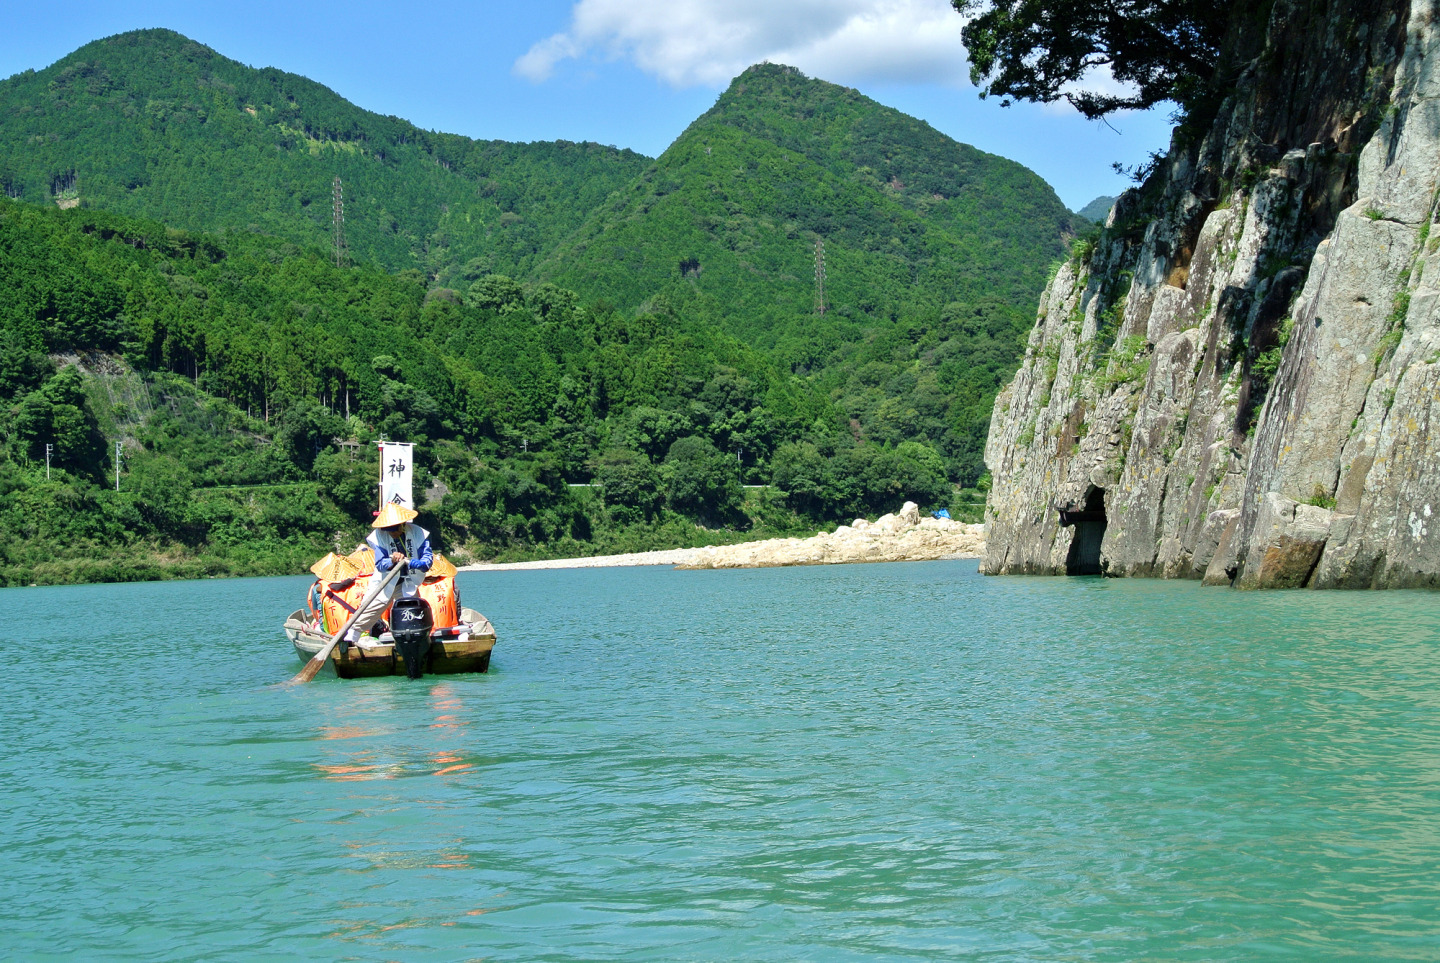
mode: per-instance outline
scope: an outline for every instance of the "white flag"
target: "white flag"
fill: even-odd
[[[415,508],[412,490],[413,467],[412,462],[413,444],[382,442],[380,446],[381,452],[381,477],[380,498],[381,506],[391,503],[395,503],[410,509]]]

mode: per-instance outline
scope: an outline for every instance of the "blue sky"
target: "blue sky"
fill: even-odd
[[[791,64],[817,77],[854,87],[878,101],[923,119],[955,139],[1022,162],[1050,182],[1068,205],[1077,208],[1099,194],[1116,194],[1128,184],[1110,166],[1114,160],[1133,165],[1168,143],[1170,123],[1164,111],[1115,117],[1111,126],[1087,122],[1067,107],[1027,105],[1004,108],[976,97],[958,40],[961,18],[942,0],[530,0],[524,3],[439,1],[424,6],[384,2],[253,2],[74,0],[63,5],[9,3],[0,37],[0,76],[46,66],[90,40],[141,27],[171,28],[246,64],[279,68],[316,79],[363,108],[405,118],[425,128],[503,140],[593,140],[656,156],[697,116],[710,107],[733,74],[762,59]]]

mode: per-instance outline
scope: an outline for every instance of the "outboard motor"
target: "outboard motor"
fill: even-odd
[[[398,598],[391,607],[390,626],[395,648],[404,661],[408,678],[418,679],[423,676],[428,660],[431,643],[432,614],[428,604],[423,598]]]

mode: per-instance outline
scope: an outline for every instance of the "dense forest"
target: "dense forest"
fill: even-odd
[[[415,441],[426,522],[459,558],[633,550],[790,532],[895,508],[905,497],[962,512],[983,480],[981,456],[993,394],[1016,365],[1034,300],[1076,220],[1038,177],[848,90],[773,64],[750,69],[656,161],[596,145],[479,143],[364,112],[308,79],[242,66],[169,31],[139,31],[92,44],[50,67],[0,81],[0,407],[5,495],[0,517],[24,537],[0,546],[0,578],[7,583],[294,571],[318,553],[351,546],[370,518],[377,437]],[[344,177],[350,258],[338,266],[329,242],[331,179]],[[816,294],[816,250],[824,242],[824,300]]]
[[[724,332],[668,309],[640,315],[582,303],[574,293],[545,283],[526,288],[506,276],[486,276],[465,299],[427,286],[418,274],[335,266],[325,252],[254,234],[199,235],[105,212],[43,208],[0,199],[0,488],[0,521],[14,537],[0,544],[0,571],[7,584],[297,570],[316,555],[359,538],[374,506],[377,436],[417,443],[417,491],[442,545],[458,557],[639,549],[797,530],[858,513],[887,511],[908,496],[940,508],[958,499],[943,455],[918,432],[869,442],[820,387]],[[964,317],[947,317],[915,340],[880,342],[881,355],[939,353],[959,338],[978,354],[987,337]],[[779,488],[746,492],[743,484],[779,484]],[[870,381],[863,365],[851,377]]]

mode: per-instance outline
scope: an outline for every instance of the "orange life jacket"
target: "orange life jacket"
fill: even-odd
[[[373,557],[362,567],[367,570],[357,574],[352,585],[343,591],[335,591],[332,583],[320,581],[325,632],[332,633],[338,631],[363,602],[369,588],[373,567]],[[454,627],[459,624],[460,602],[453,575],[426,579],[418,589],[418,595],[428,603],[431,609],[434,628]],[[382,617],[388,622],[391,614],[388,607]]]
[[[352,585],[343,591],[336,592],[332,585],[326,584],[322,599],[325,620],[325,632],[332,633],[338,631],[356,611],[366,595],[368,584],[368,577],[357,577]]]
[[[434,628],[447,628],[459,624],[459,599],[453,575],[424,580],[416,593],[430,605]]]

